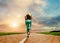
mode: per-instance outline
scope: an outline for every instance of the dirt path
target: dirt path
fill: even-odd
[[[60,36],[58,36],[46,35],[42,34],[32,33],[29,38],[24,42],[27,43],[60,43]]]
[[[23,34],[19,34],[21,35],[10,35],[4,36],[0,36],[0,43],[18,43],[26,36]]]
[[[27,43],[60,43],[60,36],[54,36],[41,34],[33,33],[31,33],[30,37],[24,42]],[[25,34],[21,34],[19,35],[12,35],[4,36],[0,36],[0,43],[19,43],[21,40],[25,38]]]

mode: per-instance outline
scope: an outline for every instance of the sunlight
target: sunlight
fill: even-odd
[[[18,28],[19,25],[17,21],[14,21],[10,23],[9,26],[13,28]]]

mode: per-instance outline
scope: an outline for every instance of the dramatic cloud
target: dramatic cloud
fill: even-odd
[[[25,14],[29,13],[28,12],[28,7],[32,4],[32,0],[0,0],[0,23],[3,23],[11,21],[16,19],[19,20],[21,21],[19,22],[23,22]],[[12,20],[12,18],[13,18],[13,19]]]
[[[59,22],[60,24],[60,18],[59,20],[60,16],[60,0],[0,0],[0,23],[6,23],[10,21],[18,19],[17,20],[23,23],[24,22],[24,18],[25,14],[29,13],[30,12],[31,13],[33,17],[33,21],[37,23],[43,24],[44,25],[51,26],[57,24],[57,26]]]
[[[46,0],[34,0],[34,3],[41,6],[46,6]]]
[[[60,18],[60,11],[59,13],[60,9],[60,0],[35,0],[35,2],[29,9],[30,11],[33,15],[35,19],[35,21],[36,21],[41,24],[47,25],[48,26],[57,26],[60,21],[59,16]],[[40,2],[41,2],[41,3],[40,4]],[[55,24],[56,24],[57,25],[55,25]]]

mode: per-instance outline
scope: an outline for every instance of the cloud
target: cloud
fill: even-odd
[[[10,16],[12,18],[16,18],[21,19],[21,16],[23,19],[22,15],[23,16],[30,11],[28,10],[29,6],[33,5],[35,2],[35,4],[44,6],[45,2],[40,0],[41,1],[37,0],[32,1],[34,0],[0,0],[0,10],[1,8],[0,14],[1,18],[0,16],[0,21],[3,20],[1,21],[6,20],[8,19],[6,18],[10,19]],[[42,10],[38,10],[40,9],[36,7],[34,8],[37,12],[40,11],[42,15],[42,12],[43,14]]]
[[[14,0],[15,5],[19,6],[21,8],[25,8],[31,5],[32,4],[32,0]]]
[[[35,15],[39,16],[43,16],[41,17],[45,16],[44,8],[46,7],[46,4],[47,6],[46,0],[34,0],[33,3],[29,8],[29,11],[33,14],[31,15],[37,16]]]
[[[5,23],[6,22],[7,23],[8,20],[8,22],[17,19],[17,20],[20,20],[20,22],[24,22],[24,17],[26,13],[31,12],[33,16],[33,18],[36,23],[41,23],[41,24],[48,25],[48,26],[51,26],[58,23],[58,22],[60,22],[59,20],[60,20],[59,18],[60,17],[59,15],[60,15],[60,12],[59,11],[60,11],[60,7],[59,4],[60,4],[60,1],[57,0],[57,1],[56,0],[0,0],[0,24],[2,22],[2,23]],[[58,16],[59,16],[59,17]],[[59,20],[58,19],[59,19]]]
[[[7,21],[11,21],[13,17],[14,20],[17,19],[21,21],[21,23],[24,19],[25,13],[26,15],[28,11],[28,7],[32,4],[32,0],[0,0],[0,23],[3,22],[1,23],[5,22],[4,23]]]
[[[59,6],[60,2],[59,0],[35,0],[33,5],[30,6],[29,10],[32,14],[34,18],[34,19],[37,23],[44,24],[46,26],[57,26],[60,21],[59,16],[60,18],[60,11],[59,13],[60,9],[60,4]],[[40,4],[40,2],[41,2],[41,3]]]
[[[46,6],[46,0],[34,0],[34,3],[41,6]]]
[[[50,19],[43,18],[41,19],[43,20],[39,19],[40,22],[38,23],[41,23],[47,26],[52,26],[50,27],[54,26],[58,26],[58,25],[60,22],[60,16],[56,16],[58,17],[53,17]]]

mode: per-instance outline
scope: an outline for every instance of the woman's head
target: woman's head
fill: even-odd
[[[30,14],[27,14],[25,17],[26,21],[27,19],[31,20],[32,18]]]

